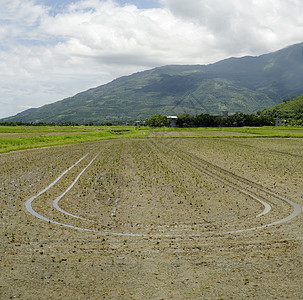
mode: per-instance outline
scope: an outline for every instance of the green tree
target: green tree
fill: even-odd
[[[221,125],[222,118],[217,116],[212,116],[208,114],[199,114],[201,115],[196,115],[194,118],[194,125],[197,127],[217,127]]]
[[[194,123],[194,119],[191,115],[185,113],[183,114],[179,114],[177,117],[177,119],[176,123],[178,127],[193,127]]]
[[[160,114],[154,114],[146,121],[146,125],[152,127],[167,127],[169,126],[169,122],[167,118],[167,116],[164,116]]]

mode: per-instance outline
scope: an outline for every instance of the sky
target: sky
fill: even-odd
[[[210,64],[229,57],[254,56],[278,50],[293,44],[303,42],[303,1],[297,0],[142,0],[1,0],[0,13],[0,118],[10,116],[32,107],[39,107],[74,95],[79,92],[104,84],[118,77],[164,65],[175,64]]]

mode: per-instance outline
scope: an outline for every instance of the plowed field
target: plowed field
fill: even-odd
[[[130,139],[95,142],[13,152],[0,155],[0,223],[1,243],[0,254],[0,298],[41,299],[243,299],[247,298],[270,299],[303,299],[303,221],[301,209],[303,205],[303,140],[294,138],[257,138],[223,137],[214,138],[200,138]]]

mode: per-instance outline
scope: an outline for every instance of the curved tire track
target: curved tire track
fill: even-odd
[[[53,204],[54,208],[66,215],[76,218],[84,220],[88,220],[87,219],[70,213],[64,210],[59,206],[59,202],[72,188],[77,182],[81,176],[86,170],[95,160],[105,149],[109,147],[109,146],[108,146],[97,153],[97,154],[89,163],[78,175],[69,187],[60,195],[53,201]]]
[[[184,151],[172,149],[166,145],[161,144],[166,148],[175,153],[181,159],[185,161],[199,170],[228,185],[239,190],[241,192],[259,202],[264,206],[264,211],[255,217],[260,217],[270,212],[271,208],[269,204],[258,197],[223,178],[211,171],[192,161],[197,160],[207,166],[209,166],[220,173],[234,178],[258,189],[292,206],[293,210],[291,214],[284,218],[271,223],[266,224],[243,229],[224,231],[201,232],[196,234],[160,234],[128,233],[103,231],[82,227],[75,226],[50,219],[37,213],[32,207],[32,202],[52,187],[68,172],[77,165],[93,151],[93,150],[89,152],[81,158],[74,164],[66,170],[59,176],[48,186],[37,194],[26,201],[25,206],[28,212],[40,219],[47,222],[58,225],[82,231],[97,232],[105,234],[118,236],[141,237],[202,237],[210,234],[214,235],[233,234],[257,230],[260,229],[288,222],[298,216],[301,212],[301,206],[285,197],[281,196],[262,186],[232,173],[199,158],[190,153]],[[98,153],[81,171],[71,185],[59,196],[53,201],[53,206],[60,212],[75,218],[79,219],[88,220],[72,214],[60,208],[59,203],[60,199],[69,192],[82,175],[95,160],[108,146],[100,151]],[[192,160],[181,154],[181,152],[192,158]]]
[[[49,185],[44,189],[26,201],[25,206],[28,212],[40,219],[47,222],[66,227],[84,231],[96,231],[96,230],[85,228],[75,226],[55,221],[44,216],[35,211],[32,206],[32,202],[41,195],[47,191],[52,187],[66,174],[77,165],[91,153],[96,149],[93,149],[82,157],[77,162],[67,169],[61,174]],[[109,146],[100,151],[79,174],[71,185],[59,196],[54,200],[53,205],[56,209],[63,213],[76,218],[80,219],[84,219],[84,218],[74,215],[60,208],[58,204],[59,200],[71,189],[85,171],[93,162],[100,154],[104,150],[109,147]]]
[[[259,202],[265,206],[264,211],[260,214],[255,217],[259,217],[264,215],[270,211],[270,205],[249,192],[245,190],[240,188],[236,185],[232,183],[203,167],[194,162],[183,155],[180,152],[184,153],[196,160],[197,160],[206,166],[208,166],[217,171],[235,179],[242,182],[254,187],[290,205],[293,209],[291,214],[284,218],[268,224],[263,225],[245,229],[235,230],[223,232],[221,233],[236,233],[255,230],[265,228],[271,226],[278,225],[289,221],[295,218],[301,213],[302,209],[300,205],[292,201],[287,198],[276,193],[260,185],[249,180],[234,174],[213,164],[198,157],[188,152],[178,149],[178,151],[169,147],[164,144],[163,145],[171,151],[173,151],[180,158],[184,160],[201,171],[226,184],[237,189],[241,192],[251,197]]]

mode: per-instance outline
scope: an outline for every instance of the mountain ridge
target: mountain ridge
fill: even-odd
[[[251,113],[268,108],[282,102],[287,97],[293,97],[303,94],[303,43],[299,43],[274,52],[256,56],[246,56],[238,58],[232,57],[209,65],[173,65],[163,66],[117,78],[106,84],[79,93],[71,97],[25,112],[0,120],[4,121],[45,122],[72,122],[83,123],[88,122],[123,121],[148,118],[152,114],[158,113],[168,115],[176,115],[184,112],[193,115],[204,113],[218,114],[222,111]]]

